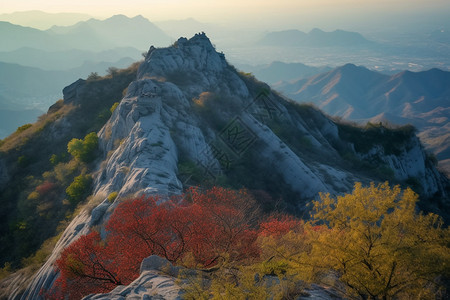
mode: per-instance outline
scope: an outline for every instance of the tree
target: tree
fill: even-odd
[[[125,252],[134,250],[138,266],[142,259],[151,254],[159,255],[174,263],[187,264],[191,267],[211,267],[224,260],[233,261],[241,261],[258,255],[258,250],[256,245],[257,231],[252,228],[257,210],[254,199],[244,190],[236,191],[215,187],[210,190],[191,189],[188,194],[180,198],[176,198],[158,205],[161,200],[156,197],[142,197],[121,203],[115,210],[106,227],[110,234],[109,241],[116,248],[129,248],[119,250]],[[187,253],[190,261],[184,259]]]
[[[74,138],[68,143],[67,147],[68,151],[75,159],[88,163],[95,159],[95,153],[98,147],[98,138],[95,132],[90,132],[92,133],[87,134],[83,140]]]
[[[87,80],[88,81],[93,81],[97,80],[101,78],[97,72],[92,72],[88,75]]]
[[[107,234],[106,239],[101,240],[100,235],[94,232],[79,239],[63,251],[57,265],[62,274],[56,286],[50,294],[58,295],[58,291],[75,295],[104,291],[120,284],[126,284],[138,277],[140,264],[144,258],[154,254],[164,257],[171,262],[191,267],[209,268],[224,263],[235,266],[259,256],[259,251],[256,243],[257,235],[255,215],[257,211],[254,200],[245,190],[235,191],[222,188],[215,188],[205,191],[192,188],[188,194],[165,201],[155,196],[131,199],[124,201],[117,206],[105,227]],[[88,281],[85,290],[82,285]]]
[[[92,177],[89,175],[83,175],[83,174],[74,178],[74,181],[67,187],[66,192],[69,197],[69,201],[73,204],[75,204],[83,200],[89,193],[91,186],[92,181]]]
[[[125,257],[119,257],[116,263],[125,267],[134,268],[137,273],[140,264],[143,259],[148,256],[154,254],[164,257],[172,262],[176,262],[185,252],[185,239],[188,235],[191,224],[186,219],[191,215],[188,211],[184,215],[178,212],[181,208],[174,205],[170,202],[163,203],[158,205],[159,197],[140,197],[142,198],[132,199],[121,203],[115,210],[107,224],[106,228],[109,233],[109,243],[116,252],[125,253],[133,253],[133,258]]]
[[[230,263],[242,262],[259,256],[259,250],[256,244],[257,234],[256,228],[259,215],[259,211],[254,199],[247,191],[243,189],[236,191],[219,187],[214,187],[208,190],[204,191],[197,188],[193,188],[189,190],[188,194],[196,215],[193,219],[194,223],[190,249],[196,263],[204,267],[210,267],[216,265],[221,260]]]
[[[434,294],[439,287],[437,280],[441,275],[448,276],[450,271],[450,233],[448,228],[442,228],[442,221],[437,215],[416,213],[415,207],[418,197],[411,189],[401,190],[399,186],[391,188],[387,182],[376,186],[372,183],[369,187],[363,187],[361,183],[356,183],[352,194],[332,198],[329,194],[320,194],[320,201],[314,202],[314,219],[320,223],[324,222],[329,229],[320,231],[313,243],[311,260],[328,279],[331,271],[346,285],[345,296],[355,296],[365,299],[422,298],[435,298]]]
[[[118,75],[119,73],[119,69],[116,67],[110,67],[106,70],[109,76],[110,75],[112,77],[114,77]]]
[[[54,289],[47,295],[52,298],[57,298],[61,294],[70,299],[80,299],[84,296],[91,293],[104,293],[109,291],[118,285],[129,284],[132,280],[133,276],[126,276],[122,273],[120,277],[117,266],[114,262],[114,255],[102,240],[98,232],[93,231],[89,234],[81,237],[70,245],[62,252],[60,258],[55,262],[60,272],[60,276],[57,281]]]

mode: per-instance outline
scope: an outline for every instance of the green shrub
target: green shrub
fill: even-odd
[[[52,165],[57,165],[59,161],[58,156],[56,154],[52,154],[52,155],[49,160]]]
[[[114,77],[118,75],[119,75],[120,71],[117,67],[110,67],[106,70],[107,72],[107,73],[109,76]]]
[[[97,118],[99,123],[106,123],[107,120],[111,117],[111,113],[110,109],[105,108],[98,114]]]
[[[406,125],[398,127],[389,127],[385,124],[381,123],[376,124],[368,122],[364,127],[359,127],[352,124],[338,123],[337,124],[339,131],[339,135],[342,140],[353,143],[356,151],[358,152],[367,153],[376,145],[383,146],[385,154],[390,155],[390,154],[399,155],[401,154],[403,150],[408,148],[408,141],[415,135],[416,129],[411,125]]]
[[[96,151],[98,147],[98,138],[95,132],[92,132],[85,136],[84,140],[74,138],[68,143],[67,148],[69,153],[76,159],[87,163],[93,161],[95,158]]]
[[[101,79],[101,75],[100,77],[99,74],[96,72],[91,72],[87,78],[88,81],[93,81]]]
[[[115,102],[115,103],[111,106],[110,111],[112,115],[119,104],[119,102]]]
[[[24,131],[29,128],[33,126],[32,124],[26,124],[24,125],[23,125],[17,128],[16,132],[19,133]]]
[[[29,161],[28,157],[27,157],[24,155],[20,156],[19,156],[17,160],[18,165],[23,168],[28,166],[29,165]]]
[[[3,268],[0,268],[0,280],[4,278],[5,278],[10,275],[12,271],[11,264],[8,262],[5,263]]]
[[[89,175],[80,175],[76,177],[75,177],[74,181],[67,187],[66,192],[69,198],[69,201],[73,204],[79,203],[81,201],[89,194],[92,182],[92,177]]]
[[[114,191],[115,192],[110,193],[107,198],[109,202],[113,202],[117,197],[118,196],[118,192]]]

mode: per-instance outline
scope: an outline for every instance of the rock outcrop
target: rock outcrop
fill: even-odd
[[[173,266],[170,262],[163,258],[153,255],[143,260],[140,270],[140,276],[127,286],[119,286],[110,292],[105,294],[90,295],[83,298],[83,300],[112,300],[133,299],[154,300],[158,299],[171,300],[182,300],[182,291],[180,287],[176,282],[177,278],[178,268]]]
[[[134,195],[157,194],[163,197],[181,193],[189,184],[182,176],[181,166],[186,162],[190,162],[211,180],[220,176],[227,176],[232,180],[239,181],[240,170],[273,179],[273,186],[282,185],[296,195],[292,206],[299,211],[304,210],[306,202],[316,197],[319,192],[341,193],[350,192],[355,181],[367,182],[380,179],[367,172],[357,172],[349,166],[341,154],[343,149],[362,159],[374,159],[390,167],[399,181],[415,176],[424,183],[425,197],[438,192],[443,193],[444,179],[433,167],[426,163],[426,156],[416,137],[411,136],[401,155],[386,155],[375,143],[369,153],[358,153],[350,142],[341,139],[339,126],[320,112],[310,107],[301,107],[270,91],[266,85],[238,72],[227,63],[223,54],[217,52],[205,34],[199,34],[190,39],[180,38],[172,47],[156,49],[152,47],[138,70],[138,78],[130,84],[125,96],[98,135],[104,159],[95,174],[94,190],[95,198],[103,197],[104,201],[92,210],[86,209],[73,220],[62,236],[49,260],[37,273],[22,299],[39,299],[39,291],[51,287],[57,275],[53,266],[61,250],[95,225],[101,228],[121,199]],[[117,288],[108,295],[89,296],[85,299],[108,299],[141,298],[154,293],[168,299],[177,299],[180,290],[175,286],[174,279],[152,270],[145,270],[130,286]],[[82,82],[77,82],[64,90],[69,102],[76,98],[77,88],[84,89]],[[119,195],[113,203],[106,200],[106,195],[116,191]]]

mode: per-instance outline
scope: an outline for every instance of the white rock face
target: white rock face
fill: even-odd
[[[312,122],[289,109],[289,103],[271,93],[262,105],[257,105],[260,98],[253,96],[256,91],[250,91],[246,84],[227,63],[224,56],[216,52],[206,36],[200,33],[189,40],[180,38],[174,47],[158,49],[150,49],[145,61],[140,67],[137,80],[131,83],[126,94],[107,123],[98,134],[104,161],[95,173],[94,190],[95,197],[103,197],[104,201],[91,211],[84,211],[76,217],[65,231],[49,260],[37,273],[22,299],[40,299],[39,290],[51,287],[57,275],[54,270],[53,265],[63,248],[90,230],[91,226],[104,224],[121,199],[131,195],[150,194],[166,196],[182,193],[183,185],[179,178],[178,165],[181,153],[199,165],[219,169],[221,165],[214,145],[214,141],[221,141],[238,156],[253,149],[261,164],[280,176],[299,196],[299,206],[323,192],[337,193],[350,192],[355,181],[369,182],[370,178],[357,177],[346,169],[338,152],[333,146],[339,139],[338,127],[331,121],[320,113],[314,113]],[[438,172],[424,163],[425,156],[416,138],[409,149],[399,156],[386,155],[377,147],[366,156],[375,156],[391,167],[398,179],[417,177],[425,186],[427,195],[431,195],[442,188]],[[109,294],[89,296],[85,299],[151,299],[149,295],[157,294],[166,299],[176,299],[179,295],[173,279],[151,270],[145,271],[129,287],[118,287]],[[220,129],[205,125],[201,115],[195,113],[193,100],[204,92],[211,92],[218,95],[223,99],[234,99],[233,105],[237,107],[233,113],[224,111],[223,115],[229,123]],[[288,133],[302,138],[300,145],[310,150],[303,152],[285,143],[266,124],[279,121]],[[114,204],[105,199],[110,192],[119,192]],[[239,141],[235,130],[245,130],[246,139]],[[71,95],[77,96],[76,84],[70,86]]]
[[[126,299],[141,300],[161,299],[168,300],[182,299],[181,296],[180,288],[176,283],[176,278],[169,276],[157,271],[145,271],[135,280],[127,286],[119,286],[117,287],[109,293],[105,294],[99,294],[87,296],[82,299],[87,300],[95,300],[99,299],[108,300],[122,300]]]
[[[105,299],[103,300],[115,299],[119,300],[126,299],[163,299],[170,300],[181,299],[182,293],[180,287],[176,284],[177,276],[180,268],[174,266],[167,260],[155,255],[149,257],[144,259],[141,265],[139,277],[127,286],[119,286],[117,287],[109,293],[104,294],[90,295],[83,298],[84,300]]]
[[[414,178],[421,183],[423,189],[422,196],[431,197],[436,193],[440,191],[445,193],[445,189],[443,185],[442,176],[435,168],[426,164],[426,154],[417,137],[413,137],[405,144],[400,154],[399,155],[385,154],[383,147],[377,145],[366,154],[360,154],[359,156],[363,159],[371,160],[376,159],[387,165],[394,173],[395,178],[398,180],[406,180],[409,178]]]
[[[78,214],[66,229],[57,243],[50,257],[43,266],[39,269],[31,283],[21,299],[42,299],[40,294],[41,290],[45,290],[50,288],[58,276],[54,269],[54,264],[62,250],[68,245],[79,237],[88,233],[90,228],[89,229],[88,223],[91,215],[84,209],[79,215]],[[9,299],[15,299],[16,295],[12,294]]]

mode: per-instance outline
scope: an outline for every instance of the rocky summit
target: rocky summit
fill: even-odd
[[[418,183],[416,190],[420,193],[423,205],[431,210],[438,207],[426,202],[432,198],[443,207],[448,204],[448,181],[429,160],[412,128],[408,127],[391,129],[378,124],[366,129],[335,122],[313,107],[294,103],[271,90],[267,85],[257,80],[250,74],[239,72],[226,61],[224,54],[217,52],[206,35],[202,32],[189,39],[181,38],[168,48],[151,48],[139,68],[136,80],[130,83],[124,96],[110,118],[98,133],[102,156],[94,173],[94,198],[105,199],[93,209],[84,209],[71,223],[62,235],[50,258],[36,274],[21,299],[39,299],[41,290],[50,288],[58,275],[54,268],[54,263],[62,249],[95,226],[101,228],[121,199],[135,195],[159,195],[163,198],[180,193],[189,186],[205,182],[216,184],[223,182],[232,187],[244,187],[255,190],[264,190],[276,198],[283,197],[287,210],[306,216],[308,203],[321,192],[338,194],[351,191],[355,182],[389,181],[406,185],[411,182]],[[179,296],[173,278],[146,270],[129,288],[121,287],[112,292],[114,299],[124,299],[128,295],[138,295],[132,290],[147,289],[153,285],[153,291],[162,297],[175,298]],[[86,89],[86,82],[80,81],[65,90],[64,100],[76,105],[80,91]],[[119,193],[115,201],[108,201],[107,196],[113,192]],[[105,299],[99,295],[88,299]],[[164,288],[164,282],[168,282],[171,288]],[[272,204],[265,203],[269,210]]]

